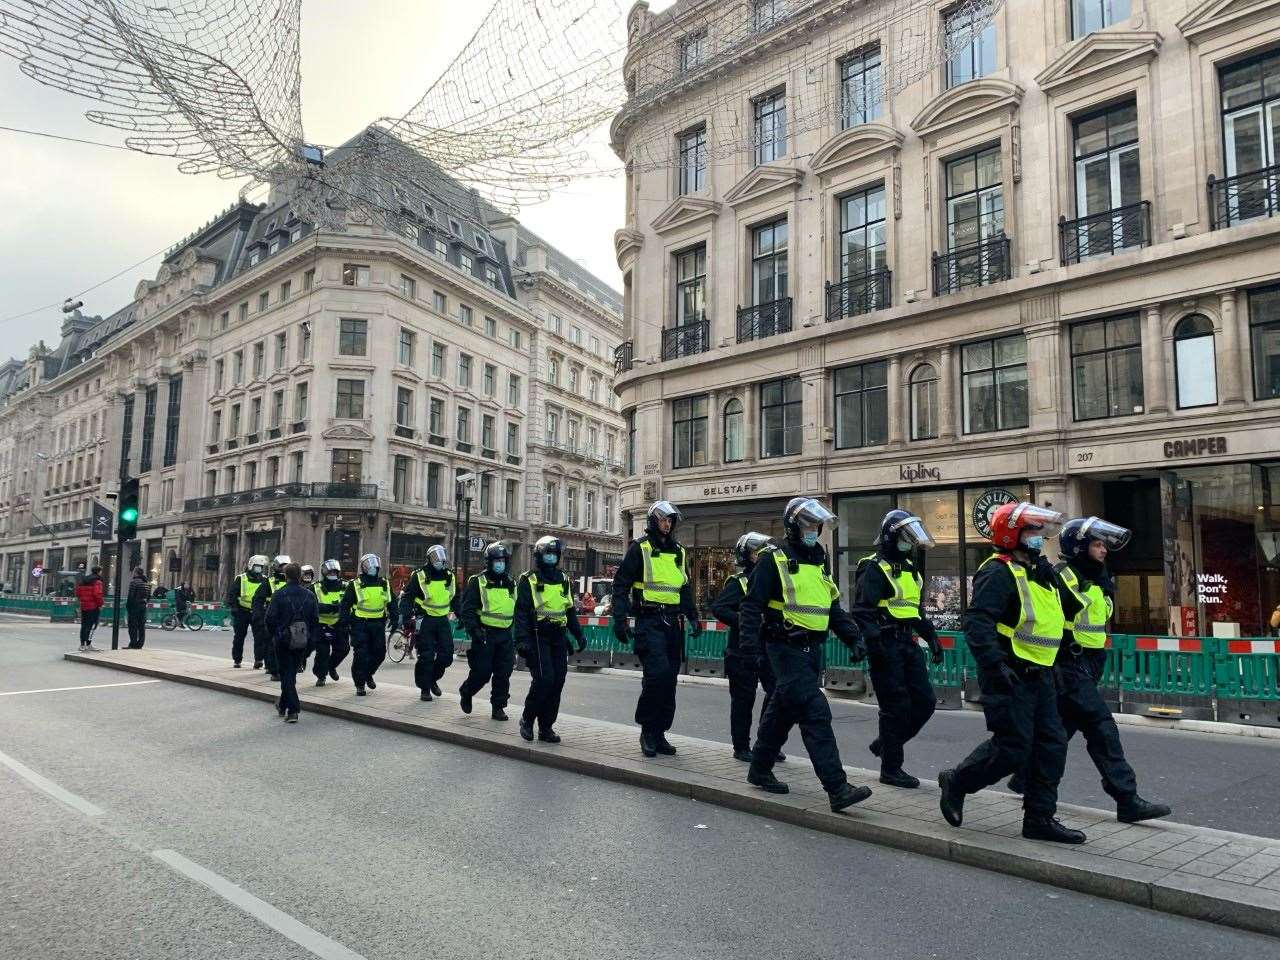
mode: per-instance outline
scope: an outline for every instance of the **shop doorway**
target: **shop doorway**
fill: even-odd
[[[1107,561],[1116,584],[1115,610],[1111,625],[1112,632],[1124,634],[1164,634],[1168,628],[1167,594],[1161,530],[1159,481],[1154,477],[1107,481],[1102,484],[1103,516],[1132,530],[1131,542],[1123,549],[1110,554]]]

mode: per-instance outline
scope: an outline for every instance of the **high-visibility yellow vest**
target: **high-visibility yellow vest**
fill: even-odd
[[[515,602],[514,588],[506,584],[493,586],[489,585],[487,575],[478,574],[470,578],[477,583],[481,601],[480,622],[486,626],[501,629],[512,627]]]
[[[1113,603],[1098,584],[1093,583],[1081,590],[1081,582],[1075,570],[1068,563],[1063,563],[1056,569],[1067,589],[1081,606],[1068,628],[1072,633],[1074,642],[1085,648],[1100,649],[1106,646],[1106,626],[1113,612]]]
[[[353,611],[356,618],[364,619],[378,619],[384,617],[388,605],[391,601],[391,593],[389,585],[386,581],[381,579],[373,585],[366,585],[358,578],[352,582],[357,601]]]
[[[741,590],[744,595],[747,593],[748,587],[748,577],[744,574],[733,574],[729,579],[738,581]]]
[[[1019,621],[1013,626],[997,622],[996,629],[1000,634],[1010,639],[1012,652],[1021,659],[1043,666],[1053,664],[1064,633],[1065,617],[1056,587],[1046,587],[1031,579],[1022,565],[1006,555],[995,553],[981,564],[979,569],[993,561],[1004,563],[1014,579],[1020,602]]]
[[[323,581],[313,584],[313,591],[320,605],[335,605],[340,604],[342,595],[345,590],[345,585],[340,580],[337,587],[332,590],[326,590]],[[318,617],[319,623],[323,625],[334,625],[339,621],[340,611],[335,611],[331,613],[320,613]]]
[[[415,574],[421,595],[415,598],[415,604],[426,616],[437,617],[447,617],[450,612],[452,600],[455,594],[455,579],[451,571],[442,579],[428,579],[426,571],[420,569]]]
[[[877,563],[894,591],[893,596],[880,599],[877,606],[896,619],[910,620],[921,618],[920,601],[923,581],[917,571],[900,568],[899,574],[894,577],[892,564],[874,554],[860,560]]]
[[[281,590],[288,584],[286,579],[272,577],[269,582],[270,582],[272,594]]]
[[[567,578],[556,584],[540,583],[535,573],[531,571],[523,575],[528,582],[536,619],[550,622],[563,626],[567,625],[568,620],[566,612],[572,603]]]
[[[673,606],[679,604],[681,589],[686,582],[684,563],[684,552],[683,548],[655,553],[649,540],[645,538],[639,542],[643,565],[643,577],[640,594],[646,602]]]
[[[781,585],[782,599],[769,601],[769,607],[781,612],[786,625],[813,631],[827,632],[831,605],[839,596],[839,590],[820,564],[797,562],[795,572],[791,572],[791,560],[781,548],[774,548],[769,551],[777,568]]]
[[[264,581],[251,581],[247,574],[242,574],[237,576],[240,584],[237,600],[239,607],[243,610],[251,610],[256,592],[262,585]]]

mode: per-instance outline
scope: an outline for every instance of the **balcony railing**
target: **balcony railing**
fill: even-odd
[[[1210,174],[1208,181],[1211,229],[1225,228],[1244,221],[1280,215],[1280,164],[1219,180]]]
[[[1010,279],[1010,239],[1002,233],[985,240],[944,254],[933,253],[933,284],[935,296],[953,293],[965,288],[988,285]]]
[[[631,370],[633,366],[633,341],[628,340],[623,342],[614,349],[613,360],[615,373],[620,374]]]
[[[889,306],[891,299],[891,272],[886,267],[874,272],[838,283],[826,283],[826,320],[831,321],[864,314]]]
[[[1059,216],[1060,257],[1062,265],[1075,264],[1087,259],[1113,255],[1122,250],[1151,245],[1150,201],[1136,203],[1071,220]]]
[[[792,331],[792,298],[786,297],[750,307],[739,307],[737,311],[737,342],[741,343],[765,338]]]
[[[32,526],[29,531],[29,535],[34,536],[44,533],[57,534],[82,529],[89,529],[91,520],[87,518],[67,520],[50,523],[44,526]]]
[[[710,349],[709,322],[706,318],[679,326],[662,330],[662,357],[664,361],[706,352]]]
[[[377,484],[334,482],[309,483],[305,482],[290,482],[242,491],[186,500],[183,508],[188,512],[230,507],[242,507],[279,500],[295,498],[322,499],[349,499],[370,500],[377,499]]]

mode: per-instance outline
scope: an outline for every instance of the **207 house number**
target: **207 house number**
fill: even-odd
[[[1094,454],[1092,451],[1085,451],[1083,452],[1076,452],[1074,455],[1075,462],[1080,463],[1092,461]]]

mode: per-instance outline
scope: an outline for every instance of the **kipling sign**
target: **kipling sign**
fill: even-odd
[[[926,465],[922,463],[912,465],[902,464],[899,468],[900,481],[913,482],[928,479],[938,481],[942,479],[940,468]]]

